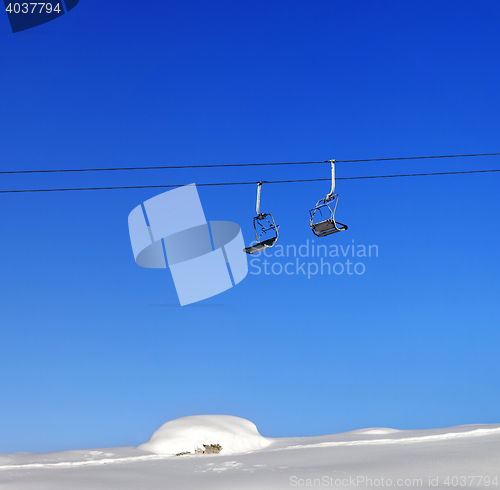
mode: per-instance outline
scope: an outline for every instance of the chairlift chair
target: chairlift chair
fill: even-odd
[[[334,216],[338,201],[338,194],[334,194],[335,186],[335,160],[331,160],[332,178],[332,185],[330,193],[324,198],[319,200],[314,208],[310,210],[310,226],[314,234],[318,237],[324,237],[348,229],[347,225],[341,223],[336,221]],[[326,215],[326,219],[314,223],[314,217],[318,211],[320,216],[323,216],[324,211]],[[333,210],[331,206],[331,205],[333,205]]]
[[[272,214],[268,213],[260,213],[260,207],[261,189],[263,181],[258,183],[256,211],[258,215],[253,218],[253,224],[256,240],[257,243],[244,249],[244,253],[253,254],[274,246],[278,238],[279,234],[278,229],[280,225],[276,225]],[[261,241],[262,236],[269,237]]]

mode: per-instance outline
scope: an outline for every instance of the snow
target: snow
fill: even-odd
[[[357,431],[355,431],[359,434],[374,434],[378,435],[383,434],[389,434],[398,432],[399,431],[395,429],[385,428],[371,428],[369,429],[361,429]]]
[[[155,432],[147,443],[137,446],[141,449],[160,454],[176,454],[184,452],[194,453],[198,451],[203,451],[205,445],[221,444],[223,454],[232,454],[261,449],[271,444],[271,440],[265,438],[260,435],[254,423],[239,417],[223,415],[200,415],[180,418],[166,423]]]
[[[98,488],[109,490],[159,490],[178,489],[257,490],[295,488],[435,488],[448,489],[459,486],[467,488],[500,488],[500,425],[468,425],[441,429],[403,430],[384,428],[368,428],[328,436],[274,439],[262,437],[252,422],[236,417],[211,415],[181,418],[167,423],[158,429],[147,443],[135,447],[77,450],[43,454],[23,453],[0,455],[0,489],[5,490],[91,490]],[[198,448],[200,444],[219,444],[224,447],[220,454],[194,454],[178,456],[172,454]]]

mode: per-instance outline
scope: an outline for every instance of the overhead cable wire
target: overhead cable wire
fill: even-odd
[[[47,192],[78,191],[113,190],[136,189],[161,188],[174,188],[183,186],[187,184],[166,184],[164,185],[121,186],[99,187],[71,188],[26,189],[16,190],[0,190],[0,193],[24,193]],[[429,176],[447,175],[470,174],[500,172],[500,169],[487,169],[483,170],[458,171],[446,172],[420,173],[365,176],[341,177],[335,180],[355,180],[368,179],[391,178],[406,177]],[[323,181],[329,181],[332,179],[326,178],[320,178],[316,179],[304,179],[284,180],[262,181],[264,183],[275,184],[312,182]],[[244,185],[253,185],[258,182],[253,181],[248,181],[244,182],[226,182],[204,183],[196,184],[196,186],[221,186]]]
[[[125,167],[95,168],[59,169],[25,170],[20,170],[0,171],[0,174],[27,174],[50,173],[90,172],[115,171],[161,170],[172,169],[214,168],[234,168],[243,167],[266,166],[295,165],[305,165],[330,163],[331,159],[324,161],[283,162],[265,163],[250,163],[228,164],[210,164],[155,166]],[[490,156],[499,156],[500,152],[495,153],[485,153],[463,154],[420,156],[361,159],[341,160],[336,160],[336,163],[352,163],[375,162],[390,161],[415,160],[452,158]]]

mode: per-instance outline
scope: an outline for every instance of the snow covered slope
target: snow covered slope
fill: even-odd
[[[373,428],[319,437],[269,439],[261,437],[252,423],[236,417],[222,416],[199,416],[180,419],[167,423],[156,432],[149,442],[138,447],[69,451],[43,454],[21,453],[0,456],[0,490],[94,490],[100,488],[108,490],[211,489],[225,490],[305,488],[443,488],[500,488],[500,425],[472,425],[441,429],[405,431],[383,428]],[[162,453],[179,450],[178,443],[195,448],[197,444],[222,444],[223,452],[211,455],[198,454],[178,456]]]

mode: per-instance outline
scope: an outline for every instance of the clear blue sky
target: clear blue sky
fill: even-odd
[[[126,219],[132,208],[161,191],[137,190],[2,195],[0,258],[0,452],[41,451],[140,444],[164,422],[182,416],[207,413],[231,414],[251,419],[266,437],[317,435],[375,426],[403,429],[499,422],[499,290],[498,174],[338,182],[338,217],[350,230],[317,243],[378,245],[379,256],[363,259],[367,270],[361,275],[250,275],[232,290],[191,307],[168,306],[178,302],[169,271],[141,269],[133,261]],[[500,151],[500,29],[500,3],[491,1],[278,1],[145,2],[81,0],[76,8],[59,19],[28,31],[11,34],[6,13],[0,16],[0,166],[2,170],[320,160]],[[183,184],[198,182],[329,177],[328,165],[235,169],[2,176],[0,189],[116,185]],[[264,186],[262,210],[271,211],[281,226],[280,244],[299,246],[314,238],[308,226],[308,211],[328,190],[328,182]],[[256,187],[199,188],[207,218],[239,222],[249,243]],[[338,165],[338,176],[500,168],[500,157]]]

